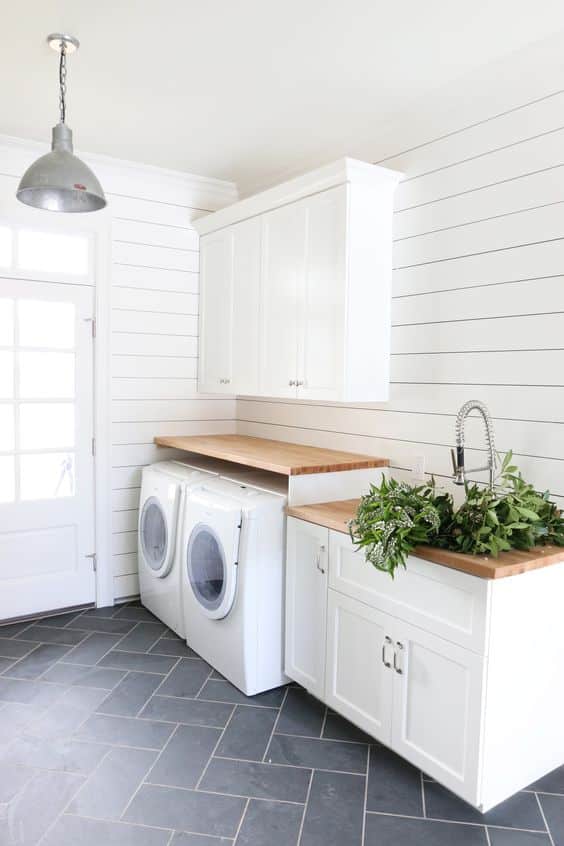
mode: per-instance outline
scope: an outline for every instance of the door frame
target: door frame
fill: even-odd
[[[22,207],[13,194],[6,196],[3,190],[0,199],[0,222],[10,227],[23,227],[58,233],[82,234],[88,237],[91,250],[91,260],[88,284],[92,287],[94,295],[95,336],[93,340],[93,431],[96,445],[93,465],[94,493],[94,551],[96,555],[95,586],[95,601],[97,608],[114,604],[114,583],[111,550],[111,352],[110,344],[111,284],[111,216],[108,208],[84,219],[79,215],[64,215],[60,219],[46,212]],[[0,268],[0,279],[5,278],[51,283],[59,281],[64,289],[64,282],[72,282],[67,276],[61,283],[61,274],[42,272],[23,272],[12,268]]]

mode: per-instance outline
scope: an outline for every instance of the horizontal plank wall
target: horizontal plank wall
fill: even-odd
[[[112,553],[116,599],[138,594],[137,557],[137,527],[141,472],[146,464],[171,457],[183,457],[181,452],[154,447],[153,439],[156,434],[232,433],[235,429],[235,399],[202,396],[196,392],[198,344],[198,236],[192,226],[194,218],[218,207],[219,203],[191,205],[190,192],[180,183],[164,197],[160,185],[136,197],[136,185],[130,185],[110,197],[113,215],[112,238],[112,333],[112,401],[111,405],[112,475]]]
[[[354,406],[240,398],[237,406],[238,432],[389,456],[398,476],[410,470],[415,456],[425,456],[427,471],[447,480],[451,472],[449,448],[454,443],[454,416],[465,400],[479,398],[491,406],[499,450],[513,448],[522,471],[536,485],[564,498],[564,92],[533,101],[380,162],[407,174],[396,192],[394,227],[392,382],[390,403]],[[471,420],[468,427],[469,463],[482,463],[485,452],[480,420]]]

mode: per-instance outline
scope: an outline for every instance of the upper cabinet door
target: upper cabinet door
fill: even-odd
[[[200,245],[200,342],[199,367],[199,391],[207,393],[232,393],[231,383],[232,373],[232,310],[233,288],[233,236],[231,228],[202,237]]]
[[[237,394],[257,394],[259,390],[259,314],[261,259],[261,218],[251,218],[232,227],[233,239],[232,365],[230,390]]]
[[[305,201],[307,220],[307,241],[304,285],[300,293],[298,315],[298,396],[307,399],[338,400],[342,398],[344,371],[346,292],[346,257],[347,185],[342,185],[313,196]]]
[[[283,397],[296,396],[298,335],[298,298],[303,290],[305,265],[306,227],[306,209],[305,200],[285,206],[263,215],[262,248],[261,353],[260,391],[262,395]]]

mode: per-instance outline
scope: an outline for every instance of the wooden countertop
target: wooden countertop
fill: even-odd
[[[428,546],[417,546],[412,555],[482,578],[497,579],[520,574],[564,561],[564,547],[542,546],[526,551],[513,550],[501,553],[497,559],[485,556],[470,555]],[[355,516],[360,499],[347,500],[309,505],[286,507],[287,514],[341,532],[348,534],[347,522]]]
[[[155,437],[154,442],[160,446],[171,447],[289,476],[381,467],[388,466],[389,461],[383,458],[313,447],[273,440],[239,435],[211,435],[207,436],[163,436]]]

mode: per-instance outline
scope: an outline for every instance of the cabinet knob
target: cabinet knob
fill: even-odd
[[[394,669],[399,675],[403,675],[403,666],[400,665],[397,659],[399,654],[403,653],[404,647],[403,645],[399,640],[396,644],[396,648],[394,651],[394,660],[393,658]]]
[[[389,636],[385,636],[384,642],[382,646],[382,662],[386,668],[391,668],[392,664],[386,657],[386,651],[387,647],[392,645],[392,640]]]

